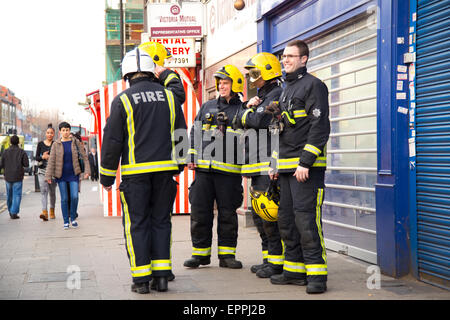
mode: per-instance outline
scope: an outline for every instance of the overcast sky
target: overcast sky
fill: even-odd
[[[0,84],[7,87],[14,92],[17,97],[25,103],[28,101],[38,109],[45,109],[62,110],[69,121],[76,122],[80,121],[84,126],[89,126],[89,116],[77,102],[84,102],[86,93],[93,91],[101,87],[105,79],[104,0],[0,0]]]

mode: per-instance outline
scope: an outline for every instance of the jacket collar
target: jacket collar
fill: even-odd
[[[271,91],[276,87],[279,86],[278,81],[279,80],[273,80],[271,81],[267,81],[258,91],[258,96],[259,98],[263,98]]]
[[[307,72],[307,70],[306,65],[305,67],[301,67],[291,73],[287,73],[285,77],[285,80],[288,82],[292,82],[302,78]]]
[[[233,105],[237,105],[241,103],[241,101],[238,94],[233,95],[231,98],[228,103],[225,98],[221,97],[218,98],[218,104]]]

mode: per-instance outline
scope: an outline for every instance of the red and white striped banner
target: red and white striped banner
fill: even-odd
[[[186,95],[186,100],[182,107],[189,133],[194,121],[196,115],[200,107],[194,88],[190,79],[188,71],[184,68],[176,68],[175,71],[179,74],[183,84]],[[100,186],[100,195],[104,210],[104,216],[122,216],[122,211],[120,197],[120,193],[118,189],[121,180],[120,167],[120,163],[117,171],[115,183],[112,187],[111,191],[107,192]],[[188,198],[188,189],[194,178],[194,172],[186,168],[175,180],[179,183],[177,196],[173,208],[173,214],[190,213],[190,206]],[[100,89],[101,131],[102,132],[109,114],[111,103],[115,97],[117,95],[128,87],[128,84],[121,79]],[[97,145],[99,155],[101,160],[101,150],[102,140]]]

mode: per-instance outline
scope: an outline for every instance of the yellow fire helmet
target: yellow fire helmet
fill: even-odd
[[[228,79],[232,81],[232,91],[236,93],[241,93],[243,92],[244,84],[244,79],[242,74],[239,70],[238,68],[233,65],[226,65],[214,73],[214,76],[216,80],[216,89],[218,92],[218,87],[219,79]]]
[[[258,191],[254,191],[253,188],[250,191],[251,200],[252,206],[255,212],[264,220],[271,222],[277,221],[278,214],[279,200],[279,187],[276,180],[272,180],[270,185],[266,192],[262,192]]]
[[[138,48],[144,51],[151,56],[155,64],[156,64],[162,67],[164,64],[165,59],[170,58],[172,57],[171,52],[163,45],[157,42],[146,42],[139,45]]]
[[[247,61],[245,68],[249,70],[250,80],[253,82],[257,80],[261,77],[265,81],[273,79],[282,76],[281,65],[279,61],[276,56],[270,53],[262,52],[257,54]]]

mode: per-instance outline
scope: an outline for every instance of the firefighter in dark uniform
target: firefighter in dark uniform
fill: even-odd
[[[171,90],[175,97],[181,105],[185,102],[185,93],[183,85],[180,78],[178,74],[172,70],[164,67],[166,59],[170,59],[172,56],[171,52],[163,45],[161,43],[152,41],[140,44],[138,48],[146,52],[152,59],[155,64],[155,68],[154,73],[155,77],[159,80],[159,83],[168,89]],[[168,277],[168,281],[172,281],[176,278],[172,271]],[[175,201],[178,189],[174,190],[173,201]],[[156,290],[156,282],[152,282],[151,288]]]
[[[183,169],[183,156],[176,152],[177,143],[187,139],[185,119],[178,100],[171,91],[164,88],[154,76],[155,65],[149,55],[137,48],[126,54],[122,62],[122,72],[124,79],[129,81],[131,87],[118,95],[112,102],[110,114],[104,129],[101,153],[100,181],[106,190],[110,190],[115,178],[120,159],[122,180],[119,188],[124,215],[123,222],[127,253],[129,259],[133,284],[131,288],[135,293],[149,293],[149,281],[153,279],[159,292],[168,290],[167,279],[171,272],[170,244],[171,230],[170,214],[173,206],[173,196],[176,184],[172,177]],[[176,142],[174,132],[177,128],[185,131],[185,136]]]
[[[326,291],[327,271],[327,258],[322,229],[322,205],[324,197],[324,181],[326,166],[326,144],[328,140],[330,131],[328,96],[328,89],[322,81],[307,72],[306,65],[309,55],[309,49],[305,42],[297,40],[288,43],[283,53],[283,63],[286,74],[285,78],[286,86],[280,98],[279,109],[274,112],[280,115],[284,126],[280,135],[279,148],[279,154],[273,154],[274,162],[270,165],[279,171],[271,171],[271,177],[275,178],[278,174],[281,191],[278,215],[278,223],[282,240],[285,246],[285,259],[282,274],[272,276],[270,281],[274,284],[286,284],[307,285],[306,293],[321,293]]]
[[[184,262],[185,267],[196,268],[200,265],[210,264],[211,259],[212,231],[214,215],[214,201],[216,201],[218,213],[217,222],[219,266],[237,269],[242,268],[242,263],[235,259],[238,233],[238,219],[236,211],[241,205],[243,198],[241,167],[238,157],[239,145],[239,138],[242,130],[234,130],[230,127],[242,104],[239,94],[243,92],[244,79],[240,71],[234,65],[226,65],[215,73],[216,83],[216,89],[219,93],[219,98],[204,103],[196,116],[194,124],[191,130],[191,148],[188,152],[190,158],[189,169],[195,169],[195,179],[190,187],[189,198],[191,205],[191,223],[192,257]]]
[[[253,86],[258,87],[258,94],[244,104],[236,120],[236,128],[253,129],[262,129],[266,132],[265,139],[259,139],[262,131],[246,130],[245,146],[245,162],[242,166],[241,172],[244,177],[251,177],[251,192],[265,192],[271,183],[268,175],[270,159],[272,151],[272,141],[278,142],[278,135],[271,135],[269,129],[272,118],[271,114],[265,112],[265,108],[273,101],[278,101],[282,91],[280,84],[280,77],[282,76],[281,65],[277,58],[271,53],[262,52],[254,56],[246,63],[245,68],[249,70],[250,80]],[[255,210],[252,206],[252,218],[262,240],[262,246],[263,264],[254,265],[249,269],[260,278],[266,278],[282,272],[284,259],[283,248],[278,228],[277,222],[271,222],[264,220],[256,214]]]

